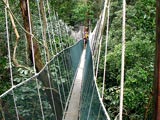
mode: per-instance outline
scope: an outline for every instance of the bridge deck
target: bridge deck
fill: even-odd
[[[65,120],[78,120],[79,112],[80,97],[82,82],[83,71],[85,59],[86,49],[84,49],[82,54],[80,62],[77,73],[74,84],[71,96],[69,103],[68,109],[66,113]]]

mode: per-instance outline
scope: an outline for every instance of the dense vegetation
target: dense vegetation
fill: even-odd
[[[153,96],[152,92],[154,64],[155,36],[155,0],[128,0],[127,3],[126,36],[126,51],[125,74],[125,79],[124,102],[124,120],[135,120],[152,119],[152,102]],[[109,42],[107,59],[107,63],[105,92],[105,96],[104,101],[106,108],[110,115],[113,120],[118,114],[119,110],[120,79],[121,57],[121,36],[122,32],[121,28],[122,20],[122,1],[118,0],[117,1],[113,0],[115,1],[111,1],[110,20]],[[90,20],[93,27],[95,25],[102,8],[103,4],[102,0],[88,0],[86,5],[83,1],[69,0],[52,0],[50,6],[51,4],[51,10],[58,12],[59,18],[66,22],[69,25],[75,26],[76,25],[86,25],[88,20]],[[1,24],[0,31],[0,94],[7,90],[10,86],[9,75],[8,59],[7,54],[7,43],[5,42],[6,38],[4,28],[5,30],[5,24]],[[26,48],[25,41],[20,41],[17,52],[17,57],[20,63],[27,64],[28,67],[32,66],[27,57],[23,54]],[[21,68],[16,68],[14,65],[14,70],[15,83],[21,82],[23,77],[28,77],[27,75],[33,74],[29,71]],[[22,18],[20,10],[19,1],[10,0],[10,5],[18,20],[22,23]],[[103,71],[104,53],[102,52],[101,60],[99,68],[98,79],[98,83],[101,90]],[[40,24],[36,16],[32,16],[32,21],[35,27],[34,29],[39,39],[41,35],[39,34],[38,29],[40,32]],[[5,23],[4,12],[4,4],[0,1],[0,23]],[[11,29],[10,33],[12,52],[14,47],[15,41],[15,36],[13,31]],[[66,46],[72,41],[70,37],[68,41],[65,41],[66,35],[62,36],[63,45]],[[38,15],[38,13],[34,13],[34,9],[37,9],[36,4],[30,1],[31,5],[31,13]],[[21,40],[25,39],[22,31],[18,26],[22,38]],[[57,33],[55,37],[58,46],[58,39],[59,35]],[[105,41],[103,44],[103,52],[105,48]],[[9,26],[12,27],[11,23],[9,21]]]
[[[131,0],[127,2],[126,28],[126,51],[125,74],[125,79],[124,102],[124,119],[138,120],[147,119],[151,119],[152,117],[153,106],[152,105],[153,93],[152,89],[153,85],[154,71],[155,39],[155,0],[148,0],[144,1],[138,0]],[[104,99],[106,106],[106,108],[113,120],[118,115],[119,111],[119,97],[120,91],[121,55],[121,51],[122,17],[122,2],[118,0],[111,2],[110,19],[110,23],[109,40],[107,61],[106,80],[105,98]],[[93,27],[97,19],[100,11],[103,5],[102,3],[99,4],[95,1],[89,0],[87,6],[90,12],[89,11]],[[86,12],[83,13],[83,9],[85,8],[85,4],[79,5],[79,2],[77,9],[73,9],[73,11],[79,11],[74,13],[74,17],[71,18],[71,24],[74,18],[78,18],[78,20],[75,19],[74,21],[78,22],[80,20],[80,24],[84,22],[86,14]],[[105,48],[105,41],[103,45],[101,57],[99,76],[98,83],[100,87],[102,83],[103,71],[104,54],[103,52]],[[97,11],[94,9],[98,9]]]
[[[125,73],[124,97],[124,119],[138,120],[147,119],[152,119],[152,101],[153,97],[152,90],[154,74],[154,58],[155,52],[154,54],[155,46],[155,0],[145,0],[147,1],[135,0],[137,1],[131,0],[133,1],[127,1],[126,29],[126,38]],[[119,96],[120,90],[121,56],[121,34],[122,29],[121,24],[122,23],[121,19],[122,9],[120,1],[111,2],[110,28],[109,35],[109,41],[108,50],[109,48],[107,59],[106,81],[105,98],[104,100],[106,104],[106,108],[107,108],[112,118],[118,115],[119,109]],[[99,82],[102,81],[103,66],[104,56],[101,56],[101,63],[100,67],[101,71],[99,73]]]

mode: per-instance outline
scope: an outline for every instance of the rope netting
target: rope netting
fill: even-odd
[[[103,78],[102,82],[103,84],[99,86],[97,90],[100,95],[100,98],[103,102],[104,97],[105,91],[105,82],[107,81],[106,78],[106,71],[107,53],[109,37],[109,31],[110,13],[110,7],[111,1],[109,0],[105,0],[104,2],[104,6],[98,21],[93,31],[94,32],[91,32],[89,37],[90,39],[90,46],[92,55],[94,71],[95,75],[95,80],[96,82],[99,78],[97,77],[102,77],[98,75],[98,74],[100,67],[100,61],[103,68]],[[122,13],[122,49],[121,66],[121,72],[120,93],[120,99],[119,114],[114,118],[116,119],[119,117],[120,120],[122,120],[123,108],[123,100],[124,82],[124,72],[125,54],[125,28],[126,10],[126,2],[127,1],[123,0],[122,5],[123,12]],[[105,38],[103,35],[105,26],[106,28],[106,34]],[[102,49],[102,45],[104,45],[105,43],[105,48],[106,49]],[[104,58],[101,58],[102,56]],[[111,39],[110,41],[112,41]],[[102,51],[104,50],[104,52]],[[102,105],[103,103],[102,101]],[[100,60],[101,59],[101,62]]]
[[[50,6],[49,2],[41,0],[33,2],[30,5],[29,0],[19,2],[21,5],[21,10],[17,7],[13,12],[13,8],[17,5],[18,0],[11,4],[14,6],[9,6],[8,0],[5,0],[0,3],[2,5],[1,9],[5,16],[2,23],[6,23],[6,30],[1,31],[5,33],[3,39],[5,39],[8,46],[8,56],[10,73],[10,77],[11,85],[9,85],[10,88],[0,95],[0,118],[5,120],[24,119],[53,119],[58,120],[62,119],[63,113],[65,110],[66,105],[76,70],[79,63],[80,58],[82,51],[82,41],[78,42],[75,46],[68,48],[73,42],[67,39],[69,37],[67,25],[63,21],[58,20],[58,16]],[[22,11],[22,17],[15,17],[21,15],[19,11]],[[14,32],[8,32],[12,30],[14,27]],[[37,11],[34,9],[37,8]],[[60,53],[58,52],[63,51]]]
[[[83,77],[82,90],[81,95],[80,112],[80,120],[110,120],[110,118],[105,108],[102,100],[98,91],[98,87],[96,82],[95,80],[95,76],[93,64],[92,55],[91,50],[89,45],[88,44],[86,51],[86,55],[84,68],[83,75],[84,73]]]

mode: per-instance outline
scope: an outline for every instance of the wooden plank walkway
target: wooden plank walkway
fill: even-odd
[[[71,96],[68,107],[68,110],[66,111],[66,115],[64,120],[78,120],[79,114],[79,110],[80,106],[79,108],[80,101],[80,97],[82,82],[83,71],[85,60],[86,49],[84,49],[82,53],[81,59],[80,62],[78,69],[77,74],[75,78],[74,84]]]

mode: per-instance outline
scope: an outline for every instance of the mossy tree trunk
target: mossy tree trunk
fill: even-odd
[[[24,25],[25,30],[27,31],[26,35],[28,46],[28,50],[29,56],[31,61],[33,62],[32,54],[33,54],[32,50],[32,46],[31,41],[32,43],[32,38],[31,38],[32,36],[29,34],[31,30],[30,28],[31,22],[29,20],[29,16],[30,14],[28,12],[28,7],[27,0],[20,0],[20,5],[23,19]],[[48,89],[45,89],[46,95],[47,93],[48,100],[52,108],[53,112],[57,111],[56,112],[57,118],[57,120],[61,120],[62,118],[62,109],[61,104],[59,98],[60,100],[59,93],[57,91]],[[35,62],[36,72],[40,72],[41,70],[44,66],[40,53],[39,46],[36,40],[33,38],[33,44],[34,52]],[[50,88],[49,80],[47,71],[45,69],[38,77],[38,78],[43,84],[45,88]],[[53,96],[54,102],[55,104],[54,103],[53,105],[52,98],[52,94]],[[54,105],[55,105],[55,111],[54,110]]]

